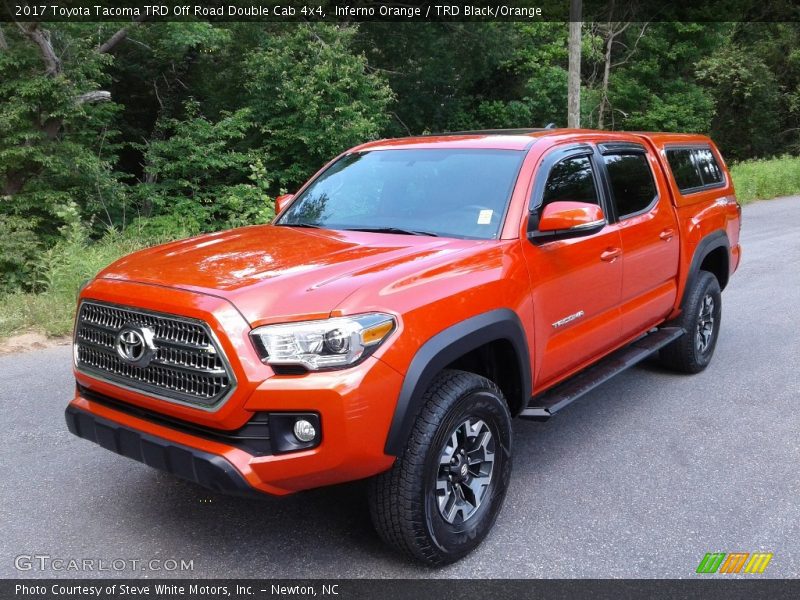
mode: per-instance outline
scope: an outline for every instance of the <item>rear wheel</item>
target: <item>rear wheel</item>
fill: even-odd
[[[511,470],[511,418],[507,404],[497,386],[486,378],[464,371],[446,370],[437,377],[425,394],[425,402],[404,451],[390,470],[372,479],[369,492],[371,516],[378,532],[385,541],[410,557],[431,565],[442,565],[456,561],[477,547],[491,529],[505,497]]]
[[[718,337],[721,321],[721,293],[718,281],[714,275],[705,271],[700,271],[693,287],[689,292],[681,315],[673,324],[684,329],[687,333],[661,350],[660,357],[662,363],[672,369],[687,373],[697,373],[705,369],[711,361]]]

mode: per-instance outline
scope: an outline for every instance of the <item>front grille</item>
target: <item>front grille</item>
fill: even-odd
[[[75,358],[77,370],[87,374],[158,398],[206,409],[214,408],[227,397],[235,386],[235,379],[222,351],[207,325],[201,321],[182,317],[84,300],[79,307],[75,333]],[[123,329],[131,329],[153,335],[148,352],[150,357],[146,364],[138,364],[126,359],[118,352],[117,337]]]

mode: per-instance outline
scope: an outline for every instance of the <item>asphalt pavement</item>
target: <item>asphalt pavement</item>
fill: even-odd
[[[114,454],[68,433],[62,415],[73,389],[68,346],[0,357],[0,388],[4,390],[0,444],[0,577],[122,576],[127,577],[546,577],[561,578],[584,577],[690,578],[706,552],[771,552],[775,555],[764,574],[746,577],[798,577],[800,566],[800,196],[753,204],[743,209],[743,263],[724,292],[722,330],[713,362],[705,372],[694,376],[672,374],[651,363],[627,371],[543,423],[515,421],[515,463],[508,497],[493,532],[476,552],[454,565],[436,571],[414,565],[385,548],[371,527],[362,483],[339,486],[278,499],[248,500],[217,495]],[[94,571],[76,573],[70,560],[94,560]],[[193,561],[191,572],[169,571],[171,560]],[[61,570],[39,569],[41,561],[60,560]],[[26,559],[39,554],[50,559]]]

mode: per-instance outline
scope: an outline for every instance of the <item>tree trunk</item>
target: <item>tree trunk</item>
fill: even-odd
[[[611,51],[615,35],[612,28],[609,26],[609,35],[606,41],[604,57],[604,69],[601,88],[601,97],[600,104],[598,108],[598,129],[604,129],[604,119],[605,113],[608,107],[608,93],[611,63]]]
[[[59,75],[62,71],[62,67],[61,60],[56,54],[51,43],[49,31],[41,29],[38,23],[34,23],[29,27],[25,27],[18,23],[16,23],[25,36],[39,46],[41,56],[46,68],[46,74],[51,77]]]
[[[104,102],[111,100],[111,93],[107,91],[99,90],[84,93],[76,97],[75,100],[76,104],[84,104]]]
[[[581,20],[582,0],[571,0],[570,7],[569,40],[568,107],[568,128],[580,128],[580,80],[581,58],[581,34],[582,24]]]
[[[128,27],[121,28],[103,43],[97,46],[96,51],[99,53],[110,53],[116,46],[127,38],[128,34]],[[135,25],[145,20],[145,14],[133,20]]]

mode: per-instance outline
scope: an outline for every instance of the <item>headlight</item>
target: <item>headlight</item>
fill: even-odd
[[[311,370],[316,370],[349,366],[372,353],[389,335],[396,328],[396,321],[392,315],[380,313],[367,314],[321,320],[264,326],[253,330],[250,335],[263,361],[271,365],[299,365]]]

